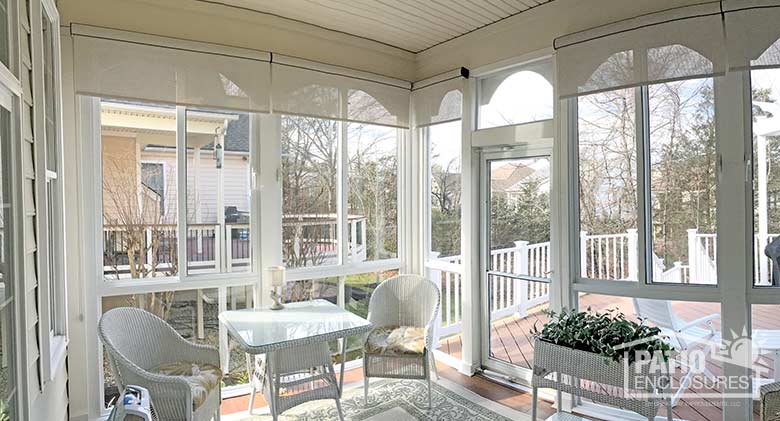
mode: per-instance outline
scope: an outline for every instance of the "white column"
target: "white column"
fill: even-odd
[[[768,259],[763,250],[768,241],[768,221],[767,166],[767,138],[760,135],[756,137],[756,152],[758,203],[758,239],[756,252],[759,264],[758,272],[760,284],[769,284],[768,267]]]
[[[222,160],[222,165],[216,168],[217,180],[217,219],[220,231],[226,234],[222,236],[223,240],[221,250],[221,254],[218,260],[222,263],[216,268],[218,272],[226,272],[225,263],[227,261],[225,251],[227,247],[231,247],[232,240],[230,237],[229,233],[225,233],[224,195],[224,173],[225,159]],[[227,121],[225,121],[221,131],[219,131],[215,138],[215,151],[217,145],[220,145],[223,152],[224,152],[224,138],[227,127]]]
[[[471,106],[476,86],[475,80],[470,79],[464,84],[463,105],[461,154],[462,160],[462,182],[461,186],[462,220],[461,253],[463,257],[463,319],[462,323],[463,329],[462,339],[463,345],[461,373],[472,376],[481,365],[482,337],[481,333],[484,326],[480,326],[481,314],[480,304],[483,300],[480,285],[482,277],[480,263],[484,245],[480,245],[480,190],[479,186],[480,174],[479,155],[472,150],[473,111]]]
[[[198,192],[200,180],[201,152],[201,148],[199,147],[194,148],[193,161],[193,189],[191,197],[193,198],[194,202],[193,204],[195,213],[195,224],[202,224],[202,212],[199,200],[199,192]],[[197,229],[197,253],[202,254],[202,229]]]
[[[587,231],[580,231],[580,276],[584,277],[588,277],[587,270]]]
[[[282,265],[282,228],[280,222],[282,218],[281,146],[280,137],[280,115],[252,115],[253,150],[254,165],[259,171],[259,176],[256,181],[253,202],[254,208],[258,211],[255,217],[258,229],[252,233],[259,239],[255,256],[259,257],[257,261],[257,270],[261,278],[255,289],[255,306],[270,304],[269,294],[271,290],[270,281],[262,280],[265,275],[263,268],[274,265]]]

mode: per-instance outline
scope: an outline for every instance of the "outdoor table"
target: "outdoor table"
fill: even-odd
[[[253,355],[266,354],[266,359],[262,376],[269,388],[264,388],[264,393],[269,404],[274,420],[285,410],[309,400],[332,398],[336,400],[341,415],[339,399],[342,393],[346,355],[347,337],[367,333],[372,329],[371,323],[364,319],[327,301],[317,300],[285,304],[285,308],[281,310],[272,310],[268,308],[225,311],[219,315],[220,322],[224,324],[230,334],[245,352]],[[336,380],[329,353],[326,361],[318,360],[307,368],[325,367],[324,372],[317,377],[325,382],[325,386],[318,389],[318,393],[305,393],[295,398],[280,396],[281,377],[285,374],[272,369],[284,361],[283,365],[289,365],[291,360],[312,361],[307,347],[318,344],[327,346],[327,342],[341,338],[341,349],[342,361],[339,378]],[[297,356],[296,351],[305,355]],[[294,384],[302,384],[301,380]]]

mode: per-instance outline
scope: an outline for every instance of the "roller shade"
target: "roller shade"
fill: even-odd
[[[730,0],[723,2],[728,50],[729,66],[730,70],[741,70],[749,68],[769,68],[780,67],[780,0],[742,0],[736,1]]]
[[[638,17],[558,38],[554,43],[556,50],[559,97],[568,97],[609,90],[674,80],[705,77],[723,74],[727,68],[725,41],[720,2],[710,2],[701,4],[673,9]]]
[[[346,70],[331,66],[316,64],[298,59],[274,55],[272,66],[272,101],[274,113],[310,116],[405,128],[409,128],[409,109],[410,83],[389,78],[352,71],[348,75]]]
[[[412,99],[415,127],[422,127],[435,124],[458,120],[462,118],[463,86],[465,79],[468,75],[468,70],[460,69],[444,75],[444,79],[426,81],[415,83],[412,89]]]
[[[116,39],[118,31],[112,31],[112,39],[101,37],[99,31],[87,30],[82,32],[74,31],[75,86],[77,93],[96,96],[214,108],[264,112],[270,111],[270,54],[266,53],[233,49],[219,46],[212,52],[197,51],[185,42],[175,46],[155,44],[156,37],[145,36],[141,40],[137,34],[129,35],[124,39]]]

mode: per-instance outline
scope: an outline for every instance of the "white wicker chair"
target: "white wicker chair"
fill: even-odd
[[[440,300],[440,292],[433,282],[417,275],[398,275],[383,282],[374,290],[369,303],[368,319],[375,328],[387,328],[408,327],[425,329],[424,348],[422,354],[392,354],[371,352],[364,345],[363,360],[365,402],[368,403],[369,378],[373,377],[386,378],[427,380],[428,386],[428,404],[431,405],[431,382],[430,373],[431,367],[438,378],[432,352],[434,347],[435,325],[438,319]]]
[[[195,408],[193,401],[193,391],[185,376],[159,374],[151,371],[164,364],[183,362],[198,364],[208,364],[219,368],[219,352],[216,348],[192,343],[186,340],[162,319],[146,311],[135,308],[116,308],[105,313],[101,318],[98,331],[108,356],[112,372],[121,391],[126,385],[137,385],[147,388],[150,393],[153,410],[158,420],[163,421],[183,420],[192,421],[220,419],[221,389],[221,376],[217,382],[217,387],[210,391],[200,405]]]

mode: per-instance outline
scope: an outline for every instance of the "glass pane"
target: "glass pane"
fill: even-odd
[[[650,168],[652,215],[653,253],[653,282],[708,284],[717,284],[716,261],[716,145],[713,85],[712,79],[701,79],[652,85],[648,88],[649,96],[650,147]]]
[[[313,279],[293,281],[287,281],[284,286],[283,295],[283,302],[295,302],[308,301],[318,299],[323,299],[337,305],[339,283],[337,278],[333,278]]]
[[[553,118],[553,74],[552,63],[549,59],[500,72],[494,75],[479,79],[478,94],[479,98],[478,119],[478,129],[482,129],[544,120]]]
[[[338,194],[337,181],[337,142],[339,134],[339,122],[305,117],[281,116],[283,203],[283,259],[287,268],[324,265],[338,264],[337,209]]]
[[[635,110],[634,90],[625,89],[578,97],[579,180],[580,246],[580,276],[587,278],[636,281],[638,272],[637,217]]]
[[[438,258],[454,263],[459,263],[461,232],[461,160],[460,155],[461,133],[461,121],[456,121],[428,127],[430,186],[430,259]]]
[[[46,168],[51,171],[57,171],[58,134],[57,131],[57,105],[58,95],[56,91],[55,78],[55,37],[58,36],[58,28],[54,27],[50,19],[46,14],[45,8],[42,8],[43,52],[44,92],[44,97],[45,106],[44,110],[46,137]]]
[[[220,349],[220,336],[227,339],[227,349],[229,353],[229,369],[223,380],[223,387],[248,383],[251,362],[245,353],[238,346],[219,322],[218,317],[220,305],[218,288],[195,290],[171,291],[110,297],[103,297],[102,302],[103,313],[117,307],[132,307],[144,309],[163,319],[188,341],[214,347]],[[227,288],[224,305],[229,310],[251,308],[253,288],[251,285]],[[107,406],[119,394],[110,366],[109,361],[104,350],[103,369],[105,402]],[[171,352],[163,349],[158,352]]]
[[[533,363],[533,352],[531,330],[542,310],[549,306],[549,283],[503,276],[496,272],[520,275],[541,279],[549,278],[550,266],[550,158],[546,156],[489,161],[490,189],[489,242],[490,252],[488,281],[487,290],[490,313],[490,357],[530,369]]]
[[[104,274],[106,279],[143,278],[178,275],[177,237],[176,128],[175,108],[170,107],[137,103],[105,101],[101,101],[103,230]]]
[[[754,274],[754,285],[767,286],[780,286],[780,237],[780,173],[772,169],[780,167],[780,131],[775,129],[780,113],[777,102],[780,97],[780,69],[751,70],[753,108],[753,168]]]
[[[580,311],[588,310],[601,314],[611,312],[611,318],[622,313],[627,320],[661,328],[660,337],[669,343],[678,353],[676,360],[681,363],[673,366],[674,371],[671,387],[671,393],[677,393],[686,375],[690,372],[689,385],[683,389],[679,402],[673,408],[674,419],[705,421],[722,419],[722,410],[723,388],[725,384],[737,385],[744,378],[732,379],[723,376],[724,355],[719,355],[721,326],[720,303],[674,301],[642,299],[638,300],[627,297],[612,296],[589,293],[579,293],[578,304]],[[666,418],[666,409],[663,405],[659,410],[658,416]],[[709,319],[691,326],[687,323],[703,318]],[[601,387],[595,383],[590,387]]]
[[[251,168],[250,151],[250,115],[246,113],[196,110],[187,109],[186,113],[187,177],[187,274],[192,275],[211,273],[246,272],[251,270],[250,214],[251,189],[249,184]],[[157,183],[159,171],[150,166],[148,174],[150,183]]]
[[[349,165],[348,188],[349,192],[348,207],[349,256],[352,262],[370,261],[398,257],[397,199],[398,195],[398,139],[400,135],[399,129],[361,124],[348,123],[347,147],[349,155]]]
[[[752,363],[753,388],[754,392],[760,391],[760,386],[780,381],[780,345],[780,321],[776,316],[780,310],[780,305],[751,305],[753,350]],[[754,413],[759,411],[759,404],[754,404]]]
[[[8,68],[9,66],[10,48],[10,21],[9,0],[0,0],[0,62]]]
[[[15,345],[18,341],[14,328],[16,309],[14,297],[15,283],[11,275],[12,253],[11,245],[12,237],[10,191],[11,183],[9,158],[12,145],[11,114],[8,110],[0,107],[0,420],[4,414],[11,420],[17,419],[15,413],[17,390]]]

